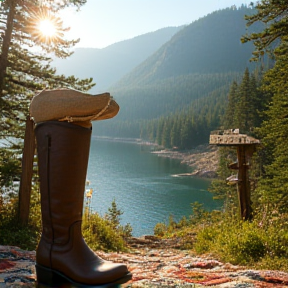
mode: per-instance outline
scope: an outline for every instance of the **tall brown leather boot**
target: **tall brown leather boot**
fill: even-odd
[[[117,264],[105,261],[96,255],[86,244],[82,236],[81,229],[84,193],[91,134],[91,129],[78,126],[67,122],[49,121],[37,124],[35,131],[37,144],[41,199],[42,219],[43,230],[41,239],[36,252],[36,269],[38,286],[61,287],[95,287],[102,288],[115,287],[130,280],[132,276],[124,264]]]

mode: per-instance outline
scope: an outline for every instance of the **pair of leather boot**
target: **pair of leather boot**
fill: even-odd
[[[38,123],[35,128],[38,156],[38,165],[40,181],[42,220],[43,229],[41,239],[36,252],[36,268],[38,287],[91,287],[106,288],[115,287],[130,280],[132,276],[124,264],[118,264],[105,261],[96,255],[86,244],[82,236],[81,227],[86,176],[89,155],[91,132],[91,128],[82,127],[68,122],[48,121],[42,123]]]

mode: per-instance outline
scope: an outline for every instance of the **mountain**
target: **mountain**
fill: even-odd
[[[88,78],[92,77],[96,83],[96,85],[91,92],[93,93],[102,92],[125,75],[160,48],[163,44],[170,40],[172,36],[184,27],[169,27],[135,37],[131,39],[122,41],[101,49],[91,48],[76,48],[74,54],[70,57],[66,59],[55,59],[52,64],[57,70],[57,73],[67,75],[65,76],[74,75],[80,78]]]
[[[214,12],[190,24],[177,33],[157,51],[109,89],[119,103],[121,108],[118,119],[125,120],[153,119],[188,107],[196,99],[207,97],[215,90],[222,88],[223,93],[228,92],[231,82],[241,75],[247,66],[253,68],[253,65],[249,62],[254,48],[252,43],[241,44],[240,37],[250,31],[246,28],[244,16],[253,13],[253,9],[243,6],[237,9],[233,7]]]
[[[252,29],[246,29],[244,15],[253,13],[253,10],[244,6],[238,9],[228,8],[214,12],[192,23],[173,36],[171,40],[164,45],[154,54],[123,78],[116,86],[118,88],[122,86],[130,86],[151,84],[163,79],[196,73],[204,74],[209,73],[222,73],[236,71],[243,71],[249,64],[249,59],[254,48],[252,43],[241,44],[240,37]]]
[[[165,147],[174,146],[186,148],[204,143],[208,143],[210,131],[218,129],[221,124],[221,119],[225,111],[229,89],[233,81],[240,81],[247,66],[251,71],[259,67],[250,61],[254,48],[253,43],[242,44],[240,39],[244,34],[259,31],[262,27],[255,25],[247,29],[244,17],[255,13],[254,9],[242,5],[240,8],[233,7],[213,12],[183,28],[153,54],[107,90],[115,97],[120,106],[120,112],[113,120],[95,123],[93,130],[94,135],[101,135],[142,138],[157,142]],[[181,142],[176,144],[178,138]]]

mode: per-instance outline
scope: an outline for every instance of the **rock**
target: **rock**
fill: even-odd
[[[209,179],[213,178],[217,178],[217,173],[214,171],[201,171],[199,175],[200,177],[205,178],[209,178]]]
[[[216,170],[219,162],[218,147],[209,145],[201,145],[192,150],[186,151],[178,151],[165,149],[165,150],[151,152],[156,154],[160,157],[167,157],[176,159],[180,159],[182,163],[187,165],[194,169],[193,173],[188,173],[177,175],[172,176],[195,176],[203,178],[216,178],[217,176]]]

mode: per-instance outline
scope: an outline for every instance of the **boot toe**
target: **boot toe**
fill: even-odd
[[[132,278],[132,276],[128,270],[127,266],[124,264],[113,263],[108,261],[102,261],[104,262],[100,265],[95,265],[93,271],[92,270],[89,276],[87,273],[84,281],[88,281],[91,284],[99,284],[115,282],[121,281],[121,279],[126,279],[123,283],[127,282],[128,281]]]

